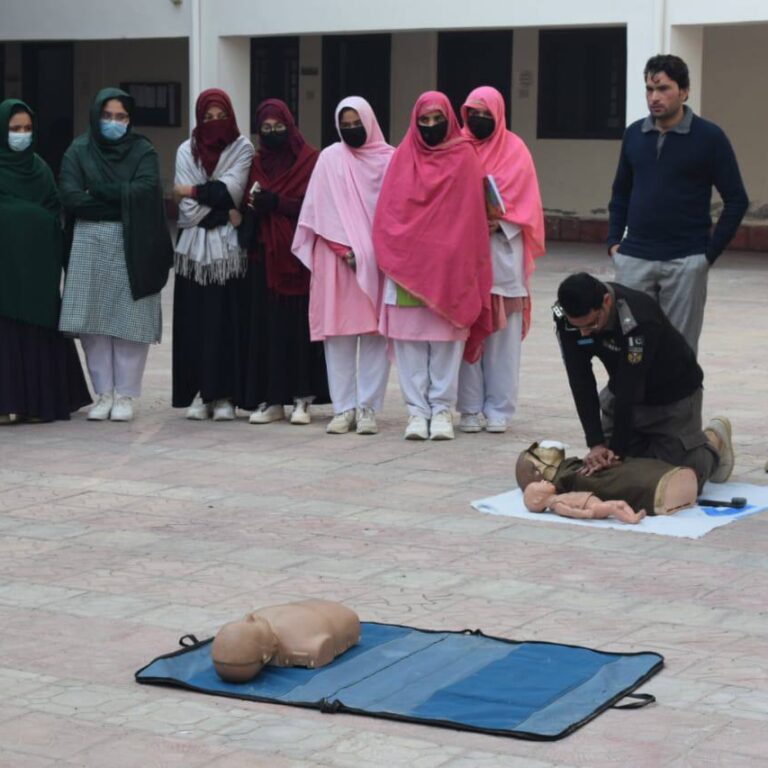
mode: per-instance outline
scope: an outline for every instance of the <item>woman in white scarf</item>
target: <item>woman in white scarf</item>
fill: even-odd
[[[179,201],[179,235],[175,251],[175,278],[173,337],[173,407],[187,407],[187,419],[233,420],[236,415],[233,404],[239,367],[236,287],[247,269],[247,254],[238,246],[236,226],[240,223],[239,207],[243,197],[254,152],[253,143],[239,132],[229,96],[221,90],[211,89],[200,94],[196,106],[196,125],[191,138],[178,147],[174,193]]]

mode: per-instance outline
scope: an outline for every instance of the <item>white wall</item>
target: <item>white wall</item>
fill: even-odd
[[[190,0],[183,0],[178,6],[169,0],[132,0],[128,1],[108,0],[0,0],[0,40],[71,40],[135,38],[186,37],[190,31]]]
[[[137,131],[148,137],[153,143],[159,155],[161,174],[166,195],[170,194],[173,182],[176,148],[188,137],[190,132],[187,112],[184,107],[189,96],[187,40],[182,39],[158,40],[83,41],[75,44],[74,51],[75,136],[87,129],[89,109],[93,98],[100,89],[109,85],[117,86],[120,82],[133,80],[154,82],[177,81],[182,83],[182,126],[177,128],[167,127],[138,127]]]
[[[765,97],[766,91],[765,78],[768,71],[768,24],[757,25],[723,26],[705,29],[704,38],[704,58],[702,92],[702,115],[722,127],[733,145],[751,203],[750,218],[768,219],[768,101]]]

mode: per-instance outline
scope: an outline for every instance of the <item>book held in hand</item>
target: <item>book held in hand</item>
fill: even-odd
[[[484,176],[484,186],[487,212],[489,218],[494,219],[502,218],[506,213],[506,209],[499,189],[493,175]]]

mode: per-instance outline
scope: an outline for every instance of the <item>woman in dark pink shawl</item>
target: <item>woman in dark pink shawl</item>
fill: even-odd
[[[473,363],[463,362],[459,377],[458,408],[462,414],[458,429],[465,432],[479,432],[484,426],[488,432],[504,433],[517,407],[521,343],[529,328],[531,311],[530,279],[534,269],[534,260],[544,254],[544,216],[535,168],[530,153],[522,140],[505,127],[505,100],[495,88],[485,86],[472,90],[462,108],[463,134],[475,147],[486,174],[492,177],[501,196],[504,210],[492,210],[490,214],[490,239],[494,278],[492,293],[494,332],[485,342],[481,361]]]
[[[414,106],[408,131],[393,157],[383,185],[374,222],[373,240],[380,268],[387,277],[380,324],[381,333],[393,340],[401,387],[410,415],[405,439],[452,439],[453,433],[451,410],[455,403],[462,354],[470,360],[478,359],[483,339],[491,332],[490,293],[492,277],[482,169],[470,142],[463,137],[447,96],[432,90],[421,95]]]
[[[335,114],[336,127],[341,140],[323,150],[314,169],[303,204],[292,248],[293,252],[311,272],[309,311],[310,336],[313,341],[323,341],[334,417],[326,429],[329,434],[346,434],[355,424],[358,435],[377,433],[376,413],[382,409],[389,370],[386,341],[377,331],[383,279],[377,265],[372,242],[373,219],[383,180],[394,149],[386,142],[371,106],[362,97],[352,96],[340,101]]]

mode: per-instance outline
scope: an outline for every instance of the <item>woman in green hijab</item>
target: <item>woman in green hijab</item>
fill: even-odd
[[[59,199],[51,169],[34,151],[33,112],[24,102],[11,99],[0,103],[0,425],[19,421],[48,421],[70,418],[70,413],[91,402],[73,342],[62,337],[57,331],[60,303],[59,289],[62,271],[62,240]]]
[[[139,397],[150,342],[160,342],[162,325],[160,295],[173,261],[173,249],[166,221],[156,153],[148,139],[132,132],[133,97],[117,88],[105,88],[97,94],[90,111],[90,130],[75,139],[63,157],[60,179],[61,200],[73,233],[59,329],[80,337],[97,401],[87,417],[91,420],[131,421],[134,415],[134,400]]]

